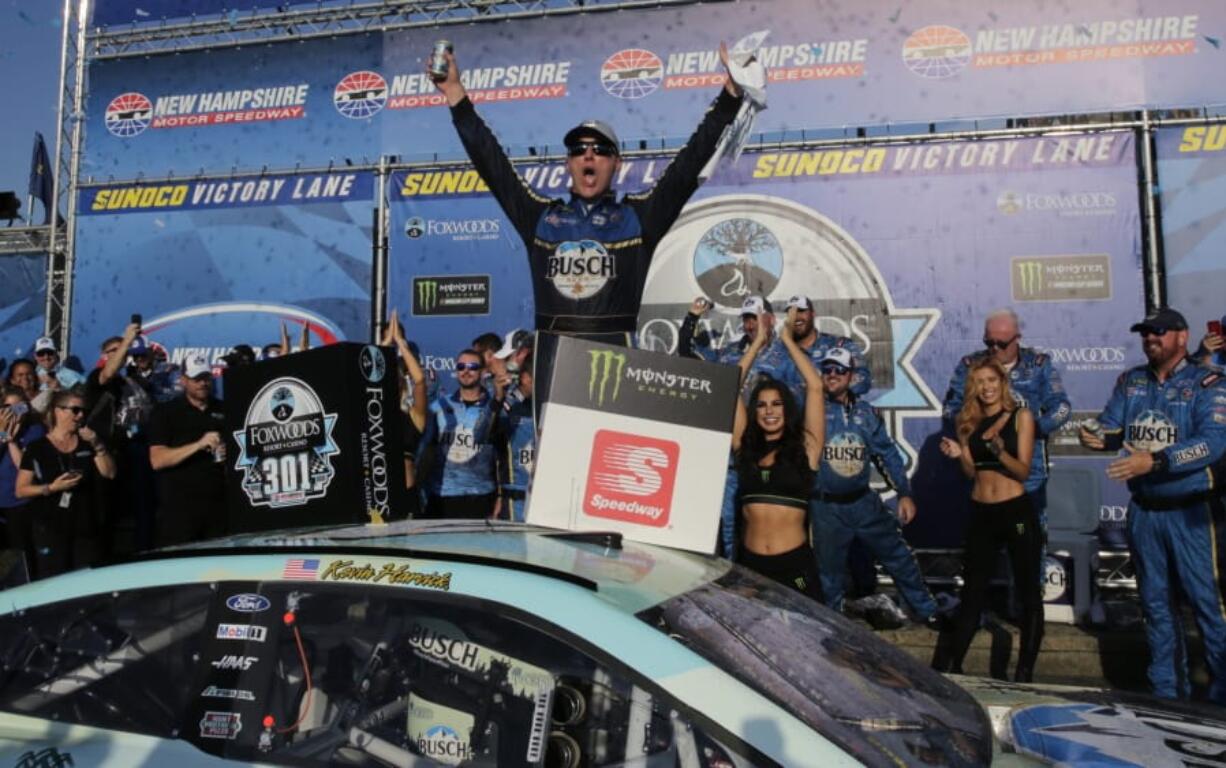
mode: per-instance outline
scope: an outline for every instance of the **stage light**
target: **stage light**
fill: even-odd
[[[21,202],[14,191],[5,191],[0,193],[0,220],[8,219],[10,226],[13,220],[19,217],[19,210],[21,206]]]

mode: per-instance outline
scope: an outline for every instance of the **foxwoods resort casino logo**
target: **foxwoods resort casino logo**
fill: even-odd
[[[780,321],[790,295],[804,295],[813,301],[817,331],[853,339],[863,348],[875,385],[867,397],[880,411],[889,431],[913,459],[917,454],[902,435],[906,418],[939,416],[939,400],[914,367],[913,360],[939,318],[939,308],[900,308],[895,305],[887,282],[866,250],[849,232],[808,206],[774,196],[739,193],[709,198],[689,205],[659,246],[647,279],[638,324],[640,346],[653,351],[676,352],[681,321],[696,295],[710,299],[713,309],[699,322],[698,343],[709,356],[741,338],[740,308],[746,296],[766,295]]]
[[[388,88],[386,80],[378,73],[371,71],[358,71],[346,75],[335,87],[333,97],[334,106],[342,116],[352,119],[363,119],[371,117],[383,109],[387,99]]]
[[[257,393],[247,412],[243,429],[232,433],[241,451],[235,467],[244,472],[242,487],[253,506],[283,507],[298,506],[326,495],[328,487],[335,475],[332,460],[339,450],[332,437],[337,414],[326,413],[319,398],[309,385],[297,378],[283,377],[268,383]]]

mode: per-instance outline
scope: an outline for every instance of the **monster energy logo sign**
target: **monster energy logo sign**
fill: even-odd
[[[590,362],[589,385],[589,399],[596,400],[598,406],[603,407],[605,401],[606,393],[611,391],[610,402],[615,401],[619,395],[621,378],[626,361],[625,354],[610,350],[589,350]],[[611,378],[612,386],[608,387]]]
[[[416,284],[418,305],[422,313],[429,313],[437,306],[438,300],[438,283],[434,280],[422,280]]]
[[[1110,258],[1105,254],[1043,257],[1026,257],[1013,259],[1011,264],[1012,292],[1014,301],[1052,301],[1109,299],[1111,295],[1110,282]]]
[[[1038,261],[1027,260],[1015,262],[1016,280],[1015,292],[1019,291],[1024,296],[1035,296],[1042,292],[1043,284],[1043,264]]]
[[[487,274],[473,276],[445,276],[417,277],[413,279],[413,315],[465,315],[488,314],[489,310],[490,279]]]

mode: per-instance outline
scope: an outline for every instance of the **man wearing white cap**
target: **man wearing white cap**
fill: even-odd
[[[40,390],[55,389],[68,389],[83,383],[86,379],[82,374],[62,365],[58,351],[54,341],[51,337],[44,336],[37,339],[34,346],[34,354],[37,364],[37,373],[40,383]]]
[[[826,399],[826,438],[817,481],[818,489],[809,506],[814,541],[826,604],[836,610],[842,610],[849,549],[857,539],[885,566],[918,622],[928,622],[937,614],[937,605],[924,582],[913,555],[902,536],[900,527],[915,518],[916,508],[912,500],[902,452],[887,432],[876,410],[849,391],[855,369],[854,357],[847,348],[833,347],[823,357],[820,368]],[[870,486],[872,464],[877,464],[898,495],[898,515],[893,515]]]
[[[651,189],[618,199],[611,185],[621,165],[620,143],[614,130],[604,121],[590,119],[569,130],[564,138],[572,184],[570,201],[552,200],[534,191],[512,166],[497,139],[476,112],[464,88],[454,56],[447,54],[447,76],[434,81],[451,108],[452,120],[470,159],[523,240],[528,251],[538,329],[628,346],[635,327],[650,263],[655,249],[699,184],[699,174],[715,151],[725,128],[735,119],[741,102],[741,91],[730,76],[698,128]],[[721,45],[721,58],[727,67],[727,52]]]
[[[212,366],[206,356],[194,355],[185,360],[182,371],[183,396],[157,405],[150,422],[148,432],[150,462],[159,479],[159,508],[155,541],[159,547],[186,543],[219,536],[225,532],[226,506],[224,471],[225,442],[222,436],[224,417],[221,401],[212,397]]]
[[[815,321],[816,317],[813,303],[807,296],[795,295],[788,300],[787,307],[796,309],[793,332],[799,346],[807,351],[815,367],[819,369],[827,353],[834,349],[846,349],[850,354],[854,362],[850,392],[857,397],[864,397],[872,389],[872,379],[863,348],[850,338],[817,331]],[[792,390],[803,397],[803,379],[793,370]]]

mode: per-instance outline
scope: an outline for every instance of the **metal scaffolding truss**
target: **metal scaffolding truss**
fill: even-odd
[[[11,227],[7,228],[0,228],[0,256],[36,253],[46,253],[48,249],[50,236],[50,227]]]
[[[277,10],[234,11],[204,18],[94,29],[88,36],[91,59],[109,59],[330,37],[339,35],[420,27],[435,27],[479,21],[684,5],[706,2],[725,2],[729,0],[401,0],[385,2],[320,3],[312,7]]]
[[[86,76],[86,23],[90,10],[91,0],[64,0],[60,77],[53,183],[53,221],[63,222],[58,226],[49,228],[46,249],[48,260],[44,324],[45,334],[56,339],[60,349],[66,351],[69,343],[75,239],[76,181],[78,177],[83,131]]]

